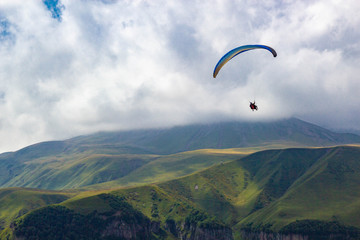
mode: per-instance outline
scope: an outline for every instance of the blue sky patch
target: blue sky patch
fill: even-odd
[[[9,21],[7,19],[1,18],[0,19],[0,40],[4,40],[9,39],[12,37],[12,34],[10,30],[10,25],[11,25]]]
[[[57,21],[61,21],[62,19],[61,17],[63,9],[64,9],[64,4],[63,6],[59,0],[43,0],[43,2],[47,8],[51,13],[53,18],[59,20]]]

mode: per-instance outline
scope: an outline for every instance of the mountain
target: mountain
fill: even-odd
[[[204,169],[212,165],[222,163],[240,158],[246,154],[268,148],[276,148],[310,146],[318,147],[352,143],[360,143],[360,135],[336,133],[306,122],[294,118],[280,121],[255,123],[233,122],[180,126],[167,129],[155,129],[113,132],[104,132],[75,138],[63,141],[54,141],[35,144],[15,152],[0,154],[0,187],[26,187],[46,189],[59,189],[82,188],[91,186],[96,189],[135,185],[163,181],[182,176]],[[239,148],[231,152],[225,152],[206,150],[193,151],[199,149],[218,149]]]
[[[232,227],[238,238],[244,228],[256,232],[278,232],[285,231],[287,227],[297,221],[314,220],[326,222],[335,222],[340,226],[352,226],[356,228],[355,233],[360,233],[360,173],[360,147],[336,147],[334,148],[269,150],[258,152],[238,160],[224,164],[190,176],[164,183],[159,185],[165,192],[170,193],[190,199],[198,208],[206,210],[208,214],[214,215]],[[300,232],[305,235],[310,231],[309,225]],[[337,239],[345,239],[343,234]],[[324,235],[332,233],[327,231]],[[312,239],[320,239],[319,236]]]
[[[58,218],[65,228],[67,234],[77,234],[82,237],[85,232],[75,232],[83,227],[82,222],[97,222],[102,229],[94,228],[92,233],[104,236],[116,236],[116,224],[120,222],[118,210],[124,206],[129,213],[129,222],[121,222],[130,229],[139,229],[139,234],[147,234],[155,239],[234,239],[291,239],[330,239],[360,239],[360,147],[352,146],[340,146],[324,148],[294,148],[262,151],[251,154],[240,159],[213,166],[205,170],[183,177],[160,183],[143,186],[123,188],[115,190],[104,190],[100,192],[82,192],[77,195],[68,196],[59,204],[35,210],[19,218],[6,230],[8,234],[14,233],[20,238],[30,231],[37,234],[47,230],[42,223],[49,218]],[[143,222],[147,229],[140,229],[136,223]],[[109,230],[105,235],[104,228]]]
[[[291,149],[281,152],[277,157],[276,152],[268,152],[275,158],[273,159],[269,156],[267,161],[260,163],[262,168],[250,167],[251,173],[258,182],[261,179],[267,178],[268,180],[262,187],[262,191],[256,200],[253,213],[241,220],[240,225],[251,223],[254,227],[268,225],[272,229],[278,231],[282,231],[286,230],[286,226],[301,220],[317,220],[333,222],[338,222],[350,226],[360,227],[360,153],[360,147],[337,147],[329,149],[305,150]],[[248,159],[247,164],[258,163],[259,156],[254,155]],[[274,159],[276,162],[275,172],[273,164]],[[359,234],[355,239],[360,238]]]
[[[69,141],[73,144],[77,144],[89,146],[114,146],[114,143],[120,145],[129,150],[143,151],[144,153],[161,154],[170,154],[199,149],[216,148],[214,149],[237,148],[261,146],[272,144],[281,144],[299,146],[317,146],[321,147],[335,145],[351,143],[360,143],[360,136],[354,134],[336,133],[331,131],[295,118],[270,122],[226,122],[207,124],[199,124],[184,126],[179,126],[167,129],[156,129],[129,131],[113,132],[105,132],[76,138]]]

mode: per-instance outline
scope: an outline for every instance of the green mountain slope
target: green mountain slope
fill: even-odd
[[[188,199],[198,208],[208,212],[232,227],[238,238],[242,227],[251,225],[256,230],[267,228],[267,231],[281,231],[285,226],[298,220],[321,220],[326,222],[335,221],[342,225],[360,228],[359,205],[360,193],[359,189],[360,183],[360,147],[336,147],[334,148],[270,150],[256,153],[242,159],[211,168],[193,175],[163,183],[157,185],[167,193],[182,199]]]
[[[177,177],[183,176],[208,167],[212,165],[240,158],[245,154],[237,151],[226,152],[207,150],[199,150],[199,151],[180,153],[173,155],[125,154],[112,155],[106,154],[82,154],[60,155],[52,157],[46,157],[27,161],[18,165],[10,163],[7,168],[3,168],[7,174],[0,176],[3,181],[2,186],[7,187],[17,186],[46,189],[67,189],[82,188],[92,185],[89,189],[109,188],[150,183],[167,180]]]
[[[32,189],[14,188],[5,188],[0,190],[0,229],[2,229],[9,226],[12,221],[16,218],[25,214],[37,208],[46,206],[50,204],[55,204],[60,203],[74,196],[74,193],[64,193],[52,191],[48,191]]]
[[[308,219],[327,220],[325,221],[336,220],[349,225],[360,227],[360,148],[350,147],[338,147],[327,151],[290,185],[284,193],[279,195],[272,200],[267,206],[254,213],[242,220],[242,223],[254,222],[257,224],[273,224],[273,228],[277,230],[295,220]],[[272,185],[278,189],[280,188],[284,181],[278,178],[273,181]],[[277,191],[269,191],[273,194]]]
[[[242,227],[250,224],[257,229],[266,226],[272,231],[279,231],[287,225],[298,220],[313,219],[317,220],[330,221],[336,220],[342,224],[353,226],[360,228],[359,200],[360,196],[360,147],[337,147],[335,148],[270,150],[257,153],[233,162],[209,169],[194,175],[164,183],[160,186],[167,192],[173,192],[192,200],[196,206],[221,219],[226,223],[234,226],[235,231],[239,232]]]
[[[107,190],[108,194],[124,200],[152,222],[157,222],[167,237],[174,237],[181,233],[190,234],[190,230],[184,227],[191,219],[202,222],[193,226],[210,226],[215,225],[225,233],[227,228],[231,226],[235,239],[240,238],[242,229],[265,230],[269,232],[285,232],[295,228],[298,234],[307,234],[315,229],[310,226],[318,226],[322,234],[330,234],[337,227],[358,236],[360,232],[360,147],[352,146],[341,146],[329,148],[298,148],[261,151],[234,161],[225,162],[187,176],[156,184],[144,186],[120,189],[113,191]],[[59,204],[77,213],[86,216],[94,212],[106,212],[112,209],[98,197],[99,192],[84,192]],[[204,218],[197,215],[202,213],[207,214]],[[324,231],[323,226],[332,226]],[[340,239],[345,236],[340,231]]]
[[[324,146],[360,142],[360,137],[356,135],[335,133],[297,119],[287,119],[282,121],[255,123],[232,122],[201,125],[180,126],[168,129],[158,129],[101,133],[79,137],[63,141],[46,142],[33,145],[12,153],[5,153],[0,155],[0,187],[27,187],[49,189],[81,188],[92,185],[94,188],[136,185],[168,180],[175,177],[183,176],[208,167],[215,164],[238,158],[242,155],[215,154],[207,152],[195,153],[197,152],[183,153],[189,150],[216,148],[252,148],[256,151],[268,148],[279,148],[305,146]]]
[[[144,216],[141,212],[135,210],[132,206],[122,199],[110,194],[101,194],[91,198],[93,202],[97,202],[101,206],[97,206],[96,211],[86,215],[81,214],[71,209],[60,206],[50,206],[33,211],[24,217],[19,219],[13,224],[12,228],[16,237],[26,239],[104,239],[130,239],[146,239],[156,239],[151,230],[152,228],[150,220]],[[41,222],[42,227],[37,226]]]
[[[155,186],[140,187],[115,191],[93,195],[78,197],[65,201],[59,205],[53,205],[37,209],[19,218],[7,229],[0,236],[12,238],[16,237],[20,238],[51,239],[177,239],[181,236],[185,239],[211,239],[228,240],[232,239],[231,229],[219,221],[203,212],[198,210],[188,202],[179,200],[165,193]],[[201,234],[201,238],[195,237]]]
[[[153,155],[123,154],[119,155],[92,154],[92,155],[81,154],[72,155],[62,155],[40,158],[27,161],[18,165],[11,163],[8,169],[8,174],[0,177],[3,187],[17,186],[47,189],[55,189],[74,188],[109,181],[120,178],[139,167],[153,160],[157,157]]]
[[[174,154],[161,156],[149,163],[138,168],[132,172],[125,176],[116,180],[88,186],[84,189],[106,189],[123,186],[133,186],[146,184],[166,181],[188,175],[195,172],[205,169],[213,165],[220,164],[240,158],[254,151],[253,149],[233,149],[223,150],[206,149],[202,150],[199,150]]]

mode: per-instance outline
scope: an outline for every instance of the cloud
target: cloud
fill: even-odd
[[[170,126],[195,122],[206,122],[226,120],[264,120],[295,116],[332,128],[348,128],[360,129],[359,69],[360,45],[359,15],[360,5],[354,0],[343,3],[336,1],[267,1],[266,4],[251,0],[235,1],[228,0],[200,1],[104,1],[96,0],[76,1],[66,0],[26,1],[9,0],[0,2],[0,111],[0,151],[13,150],[38,141],[66,138],[96,131]],[[270,45],[277,50],[279,56],[275,59],[265,51],[252,51],[232,59],[221,71],[216,79],[212,79],[212,71],[219,58],[228,51],[237,46],[255,43]],[[248,110],[248,101],[255,98],[259,106],[259,111],[255,113]]]

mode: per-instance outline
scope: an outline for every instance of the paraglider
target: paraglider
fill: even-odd
[[[258,49],[263,49],[267,50],[272,53],[273,57],[276,57],[277,55],[276,51],[272,48],[268,46],[264,45],[246,45],[238,47],[234,49],[233,49],[227,53],[219,60],[214,69],[213,73],[213,77],[216,78],[221,68],[229,61],[233,58],[241,53],[251,50]],[[250,107],[252,111],[257,110],[259,109],[255,103],[255,99],[254,102],[250,102]]]
[[[255,99],[253,103],[250,101],[250,108],[253,112],[255,109],[257,112],[258,108],[256,104],[255,103]]]

